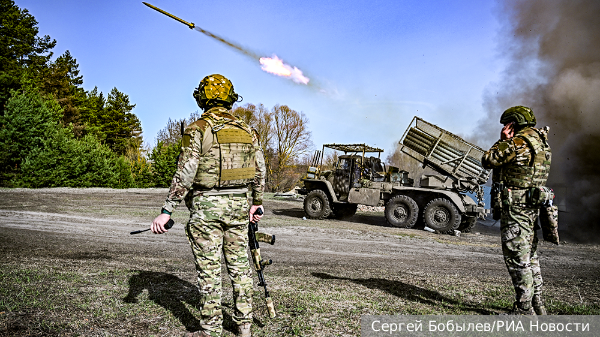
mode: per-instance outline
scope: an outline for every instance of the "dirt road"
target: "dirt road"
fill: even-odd
[[[382,214],[361,212],[347,221],[329,220],[304,220],[301,201],[268,199],[265,203],[266,213],[260,224],[261,230],[277,235],[275,246],[261,245],[263,255],[275,262],[266,272],[280,316],[272,321],[267,318],[258,287],[255,294],[256,320],[254,334],[259,335],[358,335],[360,314],[421,314],[425,313],[492,314],[502,311],[512,300],[512,291],[502,258],[498,228],[480,222],[471,233],[457,237],[414,230],[387,227]],[[130,231],[146,228],[159,210],[167,189],[0,189],[0,250],[5,279],[13,284],[19,275],[35,270],[38,275],[70,274],[77,281],[50,281],[49,285],[65,284],[65,297],[57,296],[56,301],[86,296],[86,291],[95,292],[93,283],[114,283],[114,289],[100,284],[105,295],[121,304],[104,303],[101,297],[92,307],[118,313],[99,316],[99,321],[82,318],[90,311],[78,299],[68,313],[46,305],[37,304],[32,298],[14,299],[15,291],[27,291],[29,286],[25,283],[0,292],[0,333],[6,335],[75,335],[89,332],[119,336],[144,334],[169,335],[195,329],[198,324],[193,303],[181,300],[188,313],[182,314],[147,286],[131,295],[137,281],[154,278],[158,284],[169,278],[182,284],[181,292],[189,293],[193,287],[195,274],[190,250],[183,229],[188,213],[183,207],[173,215],[177,225],[165,235],[141,234],[131,237]],[[600,297],[598,285],[600,253],[599,246],[568,243],[560,246],[542,243],[539,249],[547,300],[552,313],[575,313],[579,310],[597,310]],[[157,320],[118,312],[122,306],[143,312],[139,305],[145,298],[153,310],[169,317]],[[234,330],[226,316],[226,334]],[[230,299],[225,294],[224,307],[231,306]]]

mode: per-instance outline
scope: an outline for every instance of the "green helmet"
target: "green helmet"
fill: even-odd
[[[219,106],[230,108],[240,97],[234,90],[233,84],[225,77],[219,74],[215,74],[204,77],[201,81],[198,88],[195,89],[193,95],[197,102],[198,106],[204,110],[208,107]]]
[[[515,125],[523,127],[526,126],[530,126],[532,127],[536,125],[536,119],[531,109],[527,107],[521,106],[514,106],[504,111],[500,119],[501,124],[505,125],[513,121]]]

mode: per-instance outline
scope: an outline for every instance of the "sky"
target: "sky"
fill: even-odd
[[[245,103],[264,104],[268,109],[279,103],[307,115],[315,149],[326,143],[362,143],[383,148],[389,155],[415,114],[456,134],[471,135],[477,126],[477,121],[488,116],[482,105],[484,93],[499,80],[506,63],[496,41],[502,25],[497,14],[499,5],[496,1],[440,1],[422,0],[370,1],[253,1],[151,0],[147,2],[262,56],[276,55],[286,63],[299,68],[310,80],[308,86],[262,71],[258,61],[143,5],[141,1],[14,0],[19,7],[28,9],[38,22],[40,33],[56,40],[55,57],[69,50],[78,63],[86,91],[96,87],[106,94],[114,87],[127,94],[136,106],[133,111],[141,121],[145,143],[153,147],[159,130],[165,127],[169,118],[174,120],[186,118],[199,109],[191,94],[205,75],[219,73],[230,79]]]

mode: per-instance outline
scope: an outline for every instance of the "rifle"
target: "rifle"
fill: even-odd
[[[175,222],[171,219],[169,219],[169,220],[164,226],[164,228],[168,230],[169,229],[173,227],[174,223]],[[130,232],[130,235],[138,234],[143,232],[148,231],[151,229],[149,228],[147,229],[134,231]]]
[[[491,203],[493,218],[495,220],[499,220],[501,216],[502,206],[502,195],[504,188],[504,184],[501,182],[495,182],[492,184],[491,195]]]
[[[275,235],[270,235],[262,233],[256,233],[258,230],[258,222],[254,222],[250,221],[248,229],[249,245],[252,255],[254,266],[258,276],[259,281],[258,286],[264,287],[266,303],[270,317],[274,318],[276,315],[272,299],[271,298],[267,289],[267,285],[263,273],[263,269],[268,265],[272,264],[272,260],[270,258],[267,262],[261,258],[259,245],[259,241],[265,242],[273,245],[275,241]],[[255,214],[262,215],[263,213],[262,208],[258,208]],[[256,239],[258,235],[259,239]]]

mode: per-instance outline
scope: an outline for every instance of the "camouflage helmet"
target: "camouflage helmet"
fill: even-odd
[[[504,111],[500,119],[501,124],[505,125],[511,122],[514,122],[514,124],[521,127],[528,126],[532,127],[536,125],[536,119],[533,113],[532,109],[522,106],[514,106]]]
[[[225,77],[219,74],[213,74],[202,79],[198,87],[194,91],[193,95],[197,102],[198,106],[204,110],[208,107],[217,106],[221,106],[229,108],[241,97],[234,91],[233,83]]]

